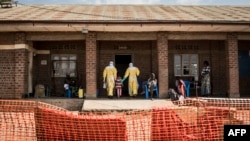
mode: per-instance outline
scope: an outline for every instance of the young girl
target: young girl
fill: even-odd
[[[123,86],[122,79],[119,75],[115,81],[115,87],[117,91],[117,97],[119,98],[122,94],[122,88]]]

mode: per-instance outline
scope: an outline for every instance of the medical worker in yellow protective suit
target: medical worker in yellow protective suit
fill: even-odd
[[[115,82],[117,75],[117,70],[114,66],[113,62],[111,61],[110,60],[109,66],[106,66],[103,72],[103,82],[106,83],[106,88],[108,97],[111,98],[113,97],[113,93],[115,84]]]
[[[129,93],[130,96],[134,96],[135,97],[138,93],[138,85],[139,87],[138,83],[137,76],[139,76],[140,72],[138,68],[133,66],[133,63],[129,63],[129,67],[127,69],[123,78],[123,82],[127,77],[129,77],[128,81]]]

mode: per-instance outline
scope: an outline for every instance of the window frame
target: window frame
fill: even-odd
[[[77,75],[77,54],[53,54],[51,55],[52,69],[52,73],[51,71],[52,75],[50,76],[55,77],[65,77],[67,72],[68,74],[69,72],[70,77],[76,77]],[[59,64],[59,68],[57,69],[55,69],[55,63]],[[70,68],[71,66],[73,63],[73,68]],[[66,68],[62,68],[64,67],[66,66]]]
[[[194,77],[199,75],[198,72],[199,72],[198,68],[199,70],[199,58],[198,54],[174,54],[174,76],[186,77],[190,77],[190,76]],[[184,71],[184,66],[188,66],[187,67],[188,74],[185,74]]]

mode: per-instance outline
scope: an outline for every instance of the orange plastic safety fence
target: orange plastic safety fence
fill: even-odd
[[[159,107],[155,107],[151,109],[139,110],[109,111],[87,111],[77,112],[69,111],[65,109],[41,102],[36,101],[14,100],[0,100],[0,140],[9,141],[53,141],[83,141],[166,141],[222,141],[224,125],[231,124],[229,125],[235,124],[239,125],[250,124],[250,99],[238,99],[206,98],[197,98],[193,99],[189,98],[182,104],[175,102],[170,106],[166,108]]]

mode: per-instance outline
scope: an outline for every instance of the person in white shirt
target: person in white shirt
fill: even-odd
[[[210,76],[210,71],[211,69],[209,65],[208,61],[204,61],[203,65],[205,66],[202,68],[201,74],[202,78],[201,83],[201,95],[204,96],[210,96],[211,92]]]
[[[153,100],[153,91],[155,87],[157,84],[157,80],[154,73],[151,73],[150,78],[148,80],[148,87],[150,91],[151,100],[152,98]]]

